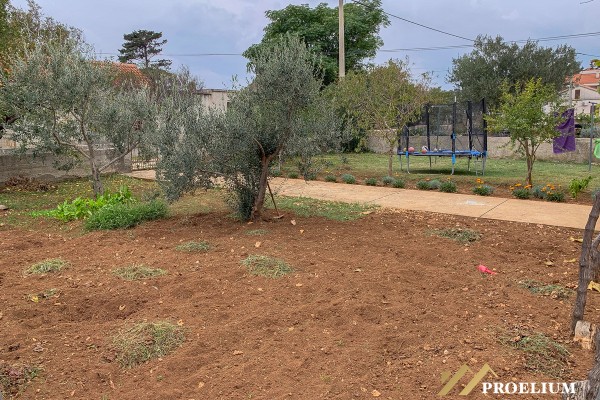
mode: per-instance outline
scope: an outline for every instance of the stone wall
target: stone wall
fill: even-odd
[[[589,159],[590,142],[589,138],[578,138],[576,141],[576,151],[559,154],[553,154],[552,143],[543,143],[537,151],[537,159],[549,161],[566,162],[587,163]],[[494,159],[511,158],[520,158],[519,154],[512,148],[508,137],[488,137],[488,158]],[[383,140],[375,136],[368,137],[368,145],[370,150],[376,153],[387,153],[388,149],[387,143]],[[426,139],[414,139],[414,143],[425,143]],[[600,162],[600,160],[592,156],[592,162]]]
[[[78,177],[85,177],[90,175],[89,168],[85,160],[77,167],[69,171],[59,171],[52,166],[56,160],[55,156],[49,154],[44,157],[33,157],[31,153],[21,154],[11,150],[2,150],[0,153],[0,185],[10,178],[17,176],[22,176],[34,178],[43,181],[56,181]],[[119,172],[131,172],[131,157],[125,157],[125,159],[115,163],[102,173]],[[108,162],[108,150],[99,150],[97,152],[101,162]]]

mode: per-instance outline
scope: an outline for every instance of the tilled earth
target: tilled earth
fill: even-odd
[[[574,297],[534,294],[519,282],[533,280],[566,288],[575,288],[580,247],[581,230],[402,211],[372,213],[354,222],[337,222],[319,218],[300,218],[289,214],[281,220],[246,225],[217,212],[148,223],[135,229],[75,235],[41,227],[33,232],[9,227],[0,231],[0,366],[37,366],[40,374],[18,395],[24,399],[92,399],[96,400],[163,399],[435,399],[442,388],[441,374],[457,372],[464,363],[475,373],[487,363],[503,382],[558,382],[585,379],[594,356],[572,344],[569,335],[570,315]],[[171,354],[129,369],[118,366],[111,340],[120,329],[138,321],[176,321],[185,328],[185,343]],[[510,345],[538,332],[562,345],[570,352],[557,370],[545,373],[531,364],[528,354]],[[252,253],[282,258],[294,268],[294,273],[276,280],[252,275],[240,263]],[[141,264],[169,271],[165,276],[139,281],[125,281],[112,274],[113,268]],[[36,261],[61,257],[71,265],[57,274],[25,276],[23,271]],[[435,229],[468,228],[482,233],[481,239],[467,245],[431,234]],[[205,253],[183,253],[175,250],[176,245],[189,241],[208,241],[212,249]],[[483,398],[480,385],[467,397],[456,396],[472,377],[469,373],[446,398]],[[588,319],[597,320],[600,294],[589,292]],[[32,302],[32,294],[44,293],[55,288],[54,295]],[[477,268],[481,263],[498,274],[482,274]],[[553,398],[549,396],[525,395],[518,398]],[[258,229],[262,235],[248,235]]]

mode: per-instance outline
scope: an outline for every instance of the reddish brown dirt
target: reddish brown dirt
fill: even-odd
[[[290,224],[291,216],[269,223],[241,224],[219,213],[149,223],[133,230],[90,233],[77,238],[54,233],[4,229],[0,233],[0,363],[39,365],[44,370],[22,394],[23,399],[367,399],[379,394],[382,399],[435,399],[441,387],[441,372],[458,370],[465,362],[476,372],[487,362],[499,374],[499,381],[556,381],[526,368],[524,354],[499,343],[499,337],[514,327],[543,333],[564,344],[571,353],[565,379],[580,380],[587,375],[593,356],[570,343],[568,329],[573,298],[563,301],[530,293],[517,284],[522,278],[573,286],[577,278],[577,264],[564,262],[579,256],[580,244],[568,238],[581,236],[581,231],[534,225],[407,212],[370,214],[361,220],[343,223],[314,218],[295,218],[297,225]],[[186,342],[172,354],[131,369],[119,368],[111,348],[111,336],[131,322],[164,320],[181,321],[186,329]],[[294,274],[275,280],[249,275],[239,262],[251,253],[281,257],[295,268]],[[144,281],[126,282],[111,274],[111,269],[136,263],[167,269],[169,275]],[[477,229],[484,238],[468,246],[428,234],[430,229],[454,227]],[[58,274],[24,277],[23,270],[36,261],[57,257],[67,259],[72,265]],[[191,254],[174,251],[175,245],[188,240],[208,240],[214,248],[207,253]],[[26,296],[57,287],[60,297],[31,302]],[[496,276],[482,275],[475,269],[480,262],[499,272]],[[600,294],[591,292],[587,310],[600,309]],[[265,236],[247,236],[249,229],[266,229]],[[482,398],[480,387],[467,398]],[[445,398],[458,398],[459,388]]]

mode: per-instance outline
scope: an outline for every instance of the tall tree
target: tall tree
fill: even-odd
[[[536,152],[541,144],[561,134],[555,129],[562,119],[559,104],[558,93],[552,85],[544,85],[541,78],[537,78],[510,86],[506,83],[501,86],[502,95],[499,108],[486,118],[489,130],[493,132],[509,131],[510,135],[510,141],[521,154],[525,156],[527,167],[526,181],[528,185],[533,185],[532,176],[533,168],[536,158]]]
[[[169,70],[172,60],[163,59],[152,61],[152,58],[162,52],[162,46],[167,43],[167,39],[159,40],[163,37],[161,32],[157,32],[145,30],[137,30],[123,36],[124,40],[123,47],[119,51],[121,55],[118,59],[120,62],[127,63],[137,60],[141,68],[148,69],[155,68]]]
[[[321,58],[321,67],[323,71],[324,84],[327,85],[335,81],[338,75],[339,38],[338,21],[338,8],[330,8],[326,3],[322,3],[311,9],[308,4],[298,5],[290,5],[281,10],[270,10],[265,13],[271,22],[264,28],[265,34],[260,44],[255,44],[245,51],[244,56],[252,62],[255,58],[260,48],[289,34],[297,35],[307,44],[308,48]],[[377,49],[384,43],[379,35],[380,28],[389,25],[388,17],[381,8],[381,0],[366,0],[359,2],[344,5],[345,21],[345,44],[346,52],[345,63],[347,71],[363,69],[365,60],[375,57]]]
[[[84,49],[80,44],[68,42],[41,42],[26,50],[23,56],[11,62],[11,72],[0,74],[0,98],[4,99],[11,113],[21,116],[11,127],[14,132],[13,137],[20,145],[22,151],[34,150],[34,154],[51,152],[87,160],[95,195],[101,194],[103,190],[100,174],[110,166],[120,160],[141,142],[144,137],[156,128],[156,114],[152,95],[145,86],[118,84],[120,77],[115,64],[94,61],[93,49]],[[112,148],[107,159],[98,156],[99,149]]]
[[[394,151],[400,131],[403,127],[418,118],[428,98],[429,77],[425,74],[418,79],[412,78],[408,61],[394,60],[389,60],[386,64],[369,68],[367,72],[351,73],[339,83],[334,95],[337,103],[350,112],[350,116],[356,120],[361,128],[371,131],[385,141],[388,146],[388,174],[392,175]]]
[[[580,65],[576,60],[576,54],[575,49],[567,45],[562,45],[555,48],[540,47],[536,41],[529,41],[521,46],[515,43],[507,43],[500,37],[493,38],[486,36],[479,36],[474,42],[474,51],[453,60],[453,66],[447,80],[457,86],[461,100],[474,100],[485,98],[491,108],[498,107],[502,96],[502,85],[505,81],[514,89],[516,82],[525,82],[534,78],[541,78],[542,85],[551,85],[557,92],[564,87],[567,78],[580,70]]]

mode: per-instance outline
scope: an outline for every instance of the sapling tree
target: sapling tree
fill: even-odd
[[[355,119],[360,127],[382,138],[388,146],[388,175],[392,176],[393,159],[400,129],[418,118],[428,98],[429,77],[423,74],[419,79],[412,78],[408,61],[396,60],[389,60],[386,64],[371,67],[365,72],[351,73],[339,83],[337,89],[332,93],[338,105],[348,111],[351,117]]]
[[[526,158],[527,168],[526,180],[528,185],[532,185],[532,173],[538,148],[542,143],[551,141],[555,137],[561,134],[555,129],[562,119],[557,93],[553,86],[543,84],[541,79],[531,79],[526,82],[511,86],[507,84],[503,85],[500,105],[497,110],[486,118],[489,130],[493,132],[509,131],[510,137],[510,143]]]
[[[34,154],[53,152],[73,159],[83,159],[87,161],[95,195],[103,193],[103,187],[100,177],[101,173],[124,157],[141,142],[146,135],[156,128],[156,109],[152,95],[144,84],[130,85],[131,81],[120,79],[116,64],[94,61],[92,49],[74,41],[68,41],[35,43],[31,49],[25,49],[25,54],[11,62],[11,72],[0,75],[0,95],[11,112],[19,117],[11,127],[14,140],[18,142],[22,151],[33,150]],[[98,157],[101,149],[107,150],[108,157]]]

